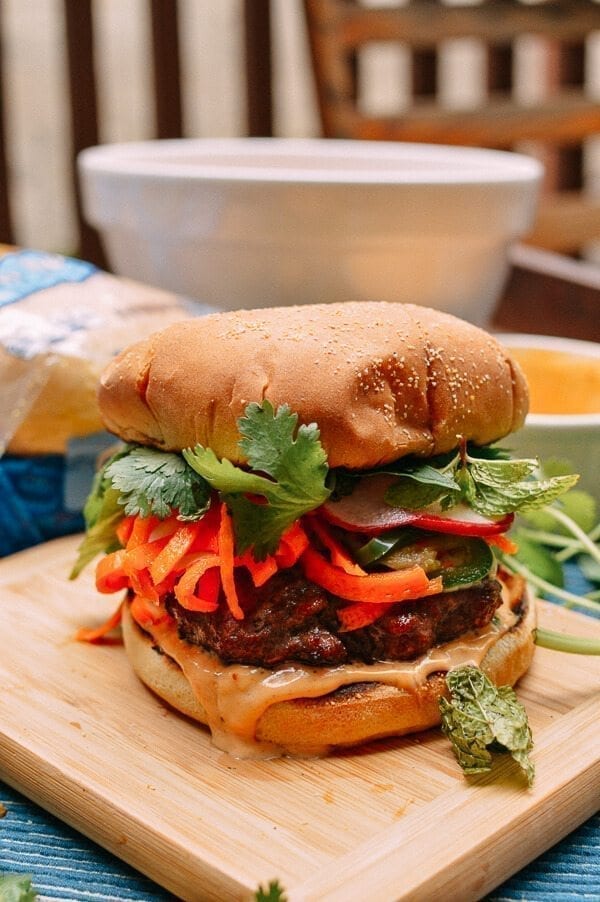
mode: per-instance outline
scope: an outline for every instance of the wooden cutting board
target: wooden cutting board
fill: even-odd
[[[88,646],[71,639],[78,625],[99,623],[114,607],[114,599],[96,595],[89,572],[73,583],[66,580],[78,540],[71,536],[0,561],[0,609],[2,617],[2,653],[0,657],[0,775],[13,786],[183,899],[251,899],[257,887],[277,878],[292,902],[303,900],[429,899],[464,900],[479,898],[593,814],[600,805],[600,660],[539,649],[532,670],[521,682],[518,694],[528,709],[534,734],[537,779],[530,791],[507,759],[491,775],[465,780],[444,737],[435,730],[405,740],[384,741],[327,759],[239,761],[213,748],[206,732],[169,710],[133,677],[121,646]],[[600,637],[600,621],[542,603],[541,620],[547,627]]]

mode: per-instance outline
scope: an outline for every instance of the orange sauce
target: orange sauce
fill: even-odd
[[[567,352],[525,347],[511,347],[510,354],[521,366],[529,384],[530,396],[530,412],[546,414],[575,414],[600,413],[600,357],[578,355]]]
[[[380,683],[410,692],[424,684],[429,675],[465,664],[480,665],[490,647],[517,622],[517,617],[512,608],[513,597],[509,589],[503,588],[503,605],[496,612],[495,620],[475,635],[464,636],[440,646],[435,646],[415,661],[382,662],[371,665],[349,664],[331,668],[313,668],[294,663],[274,670],[242,665],[226,665],[199,647],[180,640],[169,623],[143,624],[158,646],[180,666],[205,713],[215,746],[239,758],[266,758],[289,754],[307,755],[307,748],[281,747],[256,739],[257,724],[265,710],[271,705],[292,699],[324,696],[343,686],[364,682]],[[324,755],[328,748],[310,748],[310,755]]]

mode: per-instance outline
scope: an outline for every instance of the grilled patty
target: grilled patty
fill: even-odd
[[[294,661],[314,666],[333,666],[346,663],[409,660],[425,653],[433,646],[453,639],[471,630],[479,630],[489,623],[501,602],[501,586],[495,579],[487,579],[476,586],[415,601],[395,604],[371,626],[347,632],[341,631],[336,609],[348,603],[305,579],[298,567],[278,572],[261,588],[255,588],[245,573],[235,578],[245,617],[236,621],[223,600],[216,612],[208,614],[189,611],[180,606],[173,595],[166,597],[167,608],[176,621],[180,638],[214,652],[224,662],[271,667]]]

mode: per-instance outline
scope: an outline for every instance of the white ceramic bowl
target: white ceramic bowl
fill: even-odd
[[[375,299],[421,303],[447,310],[481,325],[487,321],[507,271],[507,247],[530,228],[535,211],[542,166],[531,158],[507,152],[429,145],[313,139],[187,139],[101,146],[84,151],[79,160],[85,216],[101,235],[114,272],[175,291],[223,309],[347,300]]]
[[[542,412],[529,412],[524,428],[507,438],[503,443],[521,456],[538,457],[542,460],[552,458],[569,461],[580,475],[579,486],[592,494],[600,501],[600,343],[536,335],[516,334],[499,334],[498,338],[508,349],[513,349],[518,360],[524,350],[533,349],[537,357],[528,365],[526,357],[519,361],[531,381],[532,401],[536,399],[538,382],[548,366],[548,374],[542,386],[549,397],[545,409],[575,407],[587,407],[587,412],[574,413]]]

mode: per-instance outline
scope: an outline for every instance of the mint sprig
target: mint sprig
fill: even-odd
[[[529,756],[533,743],[526,711],[510,686],[497,687],[479,668],[468,666],[449,671],[446,680],[452,699],[441,698],[439,703],[442,720],[442,730],[450,740],[459,763],[466,774],[474,774],[491,771],[494,752],[509,753],[522,769],[531,787],[534,779],[534,766]]]
[[[507,456],[505,449],[492,446],[478,447],[464,442],[457,452],[437,456],[425,461],[413,458],[407,458],[368,472],[362,475],[386,474],[396,476],[397,480],[388,489],[385,499],[389,506],[418,511],[437,503],[442,511],[464,502],[481,515],[494,518],[521,511],[532,511],[550,504],[572,488],[579,477],[571,473],[542,474],[537,459],[512,459]]]
[[[329,496],[326,480],[328,470],[326,457],[316,424],[298,426],[298,418],[285,404],[275,410],[268,400],[260,404],[252,403],[246,408],[245,415],[238,423],[242,438],[240,446],[254,472],[248,472],[225,459],[219,460],[213,451],[198,445],[183,452],[184,460],[213,488],[221,493],[232,513],[238,554],[252,547],[256,560],[262,559],[276,549],[282,534],[301,516],[321,505]],[[248,496],[259,496],[259,503]]]

